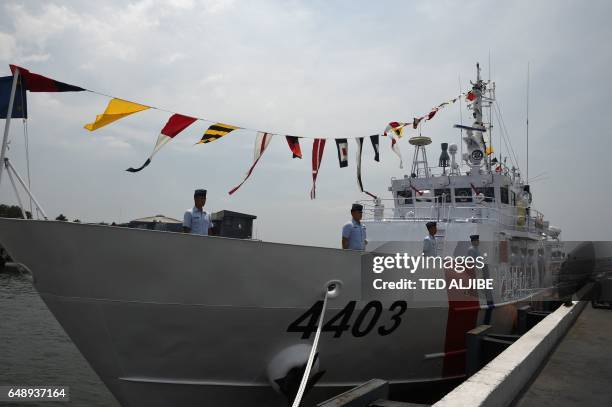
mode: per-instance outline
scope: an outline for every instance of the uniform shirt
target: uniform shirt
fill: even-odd
[[[344,225],[342,231],[342,237],[348,239],[348,249],[357,250],[365,250],[366,230],[364,225],[359,222],[357,222],[353,219],[352,221]]]
[[[190,228],[190,234],[208,235],[208,229],[214,227],[209,215],[206,211],[198,209],[197,207],[192,207],[194,208],[186,210],[184,215],[183,226],[189,228]]]
[[[467,252],[467,256],[471,257],[475,259],[475,258],[480,256],[479,248],[472,245],[471,245],[468,250]]]
[[[434,257],[437,256],[437,244],[436,240],[434,236],[428,235],[428,236],[424,238],[423,245],[423,255],[426,256],[430,256]]]

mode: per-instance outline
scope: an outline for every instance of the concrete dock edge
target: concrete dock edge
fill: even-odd
[[[510,405],[533,376],[555,347],[571,327],[589,301],[574,301],[572,306],[567,307],[562,306],[544,319],[479,371],[435,404],[436,407],[459,406],[506,406]]]

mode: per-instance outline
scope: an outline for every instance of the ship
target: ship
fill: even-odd
[[[432,139],[420,133],[409,140],[415,151],[410,173],[390,180],[390,199],[374,198],[362,202],[368,241],[365,252],[359,251],[241,239],[45,220],[0,219],[0,241],[13,258],[31,272],[35,289],[93,369],[123,407],[190,406],[281,407],[293,403],[312,405],[375,377],[388,380],[393,394],[425,384],[436,386],[465,378],[465,333],[481,324],[492,325],[492,333],[509,334],[516,328],[517,310],[522,305],[555,296],[567,255],[560,237],[561,230],[551,225],[544,215],[531,207],[532,189],[519,170],[491,152],[491,125],[483,113],[495,100],[494,82],[482,80],[479,66],[468,95],[474,123],[457,125],[466,149],[460,156],[457,144],[442,143],[438,165],[431,167],[426,155]],[[486,277],[495,281],[494,288],[458,298],[448,290],[414,293],[398,291],[378,295],[363,285],[370,275],[367,268],[374,256],[395,253],[421,254],[427,222],[437,222],[437,255],[462,256],[470,247],[470,236],[479,235],[479,251],[486,259]],[[450,270],[434,270],[431,274],[448,281]]]

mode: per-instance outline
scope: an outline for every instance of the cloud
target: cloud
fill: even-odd
[[[196,4],[194,0],[171,0],[166,3],[171,6],[179,9],[183,9],[190,10],[194,8],[195,4]]]
[[[0,32],[0,59],[7,60],[12,59],[16,52],[16,42],[14,38],[10,35],[2,32]]]
[[[132,146],[124,140],[118,139],[114,137],[110,137],[105,140],[106,147],[110,149],[115,152],[119,151],[130,150],[132,149]]]
[[[168,64],[172,64],[187,57],[184,53],[177,52],[170,55],[167,58],[164,62]]]
[[[208,12],[213,13],[220,13],[232,9],[234,5],[234,0],[210,0],[204,3],[205,8]]]
[[[611,31],[607,19],[612,7],[607,1],[592,1],[587,8],[576,2],[539,1],[490,4],[484,1],[454,2],[336,2],[130,1],[80,2],[26,1],[4,1],[0,18],[0,63],[20,62],[33,71],[107,94],[194,116],[277,133],[311,137],[354,137],[380,133],[390,120],[410,120],[459,92],[459,76],[463,91],[474,76],[474,63],[480,61],[487,77],[489,50],[500,104],[521,165],[525,166],[525,79],[527,61],[532,62],[530,173],[549,172],[549,179],[534,186],[535,205],[570,238],[604,236],[608,226],[583,235],[582,223],[612,225],[612,214],[601,214],[600,203],[611,199],[609,191],[593,185],[607,185],[605,162],[612,143],[603,111],[612,90],[608,75],[612,52],[606,41]],[[149,155],[161,128],[171,113],[151,110],[130,116],[90,134],[81,127],[103,111],[107,98],[88,94],[29,94],[31,157],[40,165],[32,171],[42,199],[78,212],[83,202],[66,202],[54,188],[54,178],[63,174],[76,190],[90,195],[109,188],[133,197],[139,211],[141,191],[164,189],[164,195],[146,205],[181,210],[187,206],[194,185],[205,185],[210,191],[209,206],[216,209],[239,209],[259,215],[261,237],[266,239],[337,246],[338,227],[346,220],[345,202],[363,198],[356,188],[353,158],[348,169],[338,169],[333,142],[328,144],[317,186],[319,199],[310,202],[310,139],[302,139],[303,160],[292,160],[284,139],[276,138],[248,182],[230,200],[226,191],[240,180],[252,160],[253,132],[238,131],[212,144],[193,146],[210,123],[196,122],[167,146],[144,172],[126,175],[123,169],[140,163]],[[367,189],[385,196],[390,177],[403,177],[386,138],[381,138],[381,164],[364,158],[363,177]],[[443,110],[421,130],[434,140],[428,152],[433,164],[441,142],[459,142],[459,135],[451,126],[459,121],[458,105]],[[92,220],[117,218],[118,207],[111,203],[90,208]],[[294,221],[298,211],[305,227],[298,235],[284,226]],[[568,217],[566,213],[573,204],[585,206],[583,217]],[[16,140],[10,153],[16,162],[24,150]],[[409,134],[400,143],[407,162],[413,151],[406,141]],[[500,127],[494,127],[493,136],[497,148]],[[595,197],[577,202],[573,195]],[[349,146],[351,157],[355,150],[352,140]],[[368,145],[363,156],[372,157]]]
[[[25,43],[29,45],[35,45],[38,49],[43,49],[51,38],[55,35],[64,31],[69,27],[79,24],[79,16],[68,8],[51,3],[45,3],[38,14],[32,13],[23,5],[17,4],[5,3],[6,13],[12,17],[15,37],[21,43]]]
[[[42,62],[47,61],[50,57],[51,56],[48,52],[44,54],[31,54],[24,56],[18,59],[22,62]]]

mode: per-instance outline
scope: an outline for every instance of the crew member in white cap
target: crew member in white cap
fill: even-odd
[[[343,226],[342,233],[342,248],[345,249],[359,250],[364,251],[367,243],[366,236],[366,227],[361,223],[363,208],[363,206],[359,204],[352,204],[351,211],[352,220]]]
[[[480,256],[480,252],[478,248],[479,244],[479,235],[470,235],[471,246],[468,249],[467,256],[471,257],[475,259],[475,258]]]
[[[426,227],[429,233],[424,239],[423,244],[423,254],[426,258],[427,256],[433,257],[437,256],[437,243],[435,237],[436,232],[437,234],[437,223],[432,221],[426,223]]]
[[[208,213],[202,209],[205,204],[207,191],[203,189],[197,189],[194,193],[194,207],[185,211],[183,222],[183,232],[192,234],[207,235],[212,234],[213,224]]]

